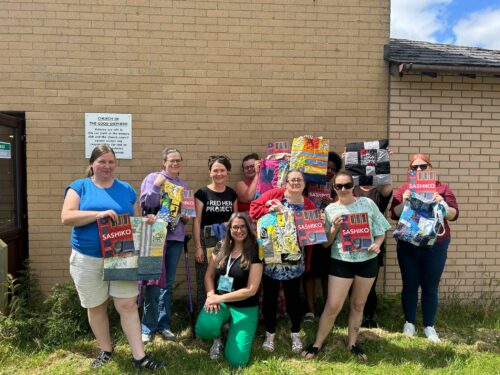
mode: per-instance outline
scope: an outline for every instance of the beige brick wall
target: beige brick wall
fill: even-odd
[[[416,74],[409,74],[402,77],[391,76],[390,93],[390,143],[395,153],[391,165],[396,187],[405,181],[409,155],[421,152],[429,155],[440,180],[449,184],[457,198],[460,210],[459,220],[451,225],[452,241],[448,251],[448,258],[440,289],[443,295],[458,294],[459,298],[487,298],[500,295],[500,241],[499,237],[500,229],[500,77],[479,77],[475,79],[458,76],[440,76],[433,78]],[[389,293],[399,292],[401,284],[393,240],[392,236],[388,247],[385,290]]]
[[[381,0],[268,0],[170,1],[166,0],[36,1],[3,0],[0,7],[0,111],[26,111],[30,256],[45,290],[55,283],[68,280],[69,229],[61,226],[59,218],[64,189],[70,181],[82,176],[87,162],[84,158],[84,113],[89,112],[131,113],[133,118],[133,160],[119,160],[118,175],[138,189],[144,175],[160,167],[160,152],[165,145],[174,145],[182,149],[185,162],[183,176],[194,189],[208,182],[206,160],[209,154],[224,152],[232,157],[236,166],[230,184],[240,178],[238,164],[244,154],[254,151],[264,153],[266,141],[286,139],[306,133],[329,137],[335,150],[342,150],[346,141],[387,137],[387,69],[382,57],[389,33],[389,2]],[[185,280],[181,265],[178,282]]]

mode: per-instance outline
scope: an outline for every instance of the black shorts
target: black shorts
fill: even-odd
[[[368,260],[363,262],[347,262],[331,258],[330,269],[329,275],[337,277],[352,279],[356,276],[367,278],[374,278],[377,276],[379,269],[379,261],[377,257]]]

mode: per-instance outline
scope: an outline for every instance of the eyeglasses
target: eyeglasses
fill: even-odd
[[[411,168],[411,170],[416,171],[420,168],[420,170],[426,170],[428,168],[428,164],[419,164],[417,165],[413,165],[409,168]]]
[[[247,171],[254,170],[255,170],[255,165],[249,165],[247,166],[243,166],[243,170]]]
[[[289,182],[294,184],[298,184],[304,182],[304,179],[298,178],[294,179],[291,179],[286,182]]]
[[[347,190],[353,188],[354,184],[351,182],[344,184],[337,184],[337,183],[333,185],[335,190],[342,190],[344,187]]]
[[[172,160],[167,160],[167,162],[174,164],[180,164],[182,161],[182,159],[170,159]]]
[[[245,231],[247,230],[246,225],[233,225],[232,227],[231,225],[231,230],[235,232],[240,231]]]

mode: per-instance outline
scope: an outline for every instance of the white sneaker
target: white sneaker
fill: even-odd
[[[161,335],[163,339],[168,340],[175,340],[176,336],[170,329],[165,329],[161,331],[160,334]]]
[[[411,337],[415,336],[416,331],[415,326],[414,324],[407,322],[405,322],[403,330],[403,333],[408,336]]]
[[[291,335],[292,345],[292,351],[295,353],[299,353],[302,351],[303,347],[299,332],[295,333],[292,332],[290,335]]]
[[[274,333],[272,334],[266,331],[266,335],[265,340],[262,346],[263,350],[270,352],[273,352],[275,348],[274,343],[274,339],[275,335]]]
[[[154,334],[148,334],[142,333],[141,335],[142,343],[145,345],[150,342],[153,341],[154,337]]]
[[[424,333],[428,340],[434,343],[440,343],[441,341],[434,327],[433,326],[429,326],[424,328]]]
[[[210,349],[209,355],[211,360],[215,360],[220,358],[222,353],[224,349],[224,346],[222,342],[218,337],[217,339],[215,339],[211,348]]]

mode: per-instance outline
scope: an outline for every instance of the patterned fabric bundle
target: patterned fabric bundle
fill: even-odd
[[[411,198],[404,203],[404,208],[401,214],[399,221],[393,234],[394,238],[407,242],[420,247],[433,245],[438,237],[444,235],[445,231],[444,224],[444,218],[446,215],[446,204],[444,201],[439,203],[427,199],[418,194],[411,192]]]
[[[260,161],[259,174],[255,195],[254,199],[258,197],[265,192],[272,189],[284,187],[286,183],[286,175],[289,169],[289,161],[282,159],[283,160],[271,159],[265,159]]]
[[[269,213],[263,216],[258,220],[257,227],[259,250],[259,257],[264,259],[267,264],[289,262],[293,262],[301,259],[301,252],[298,243],[293,211],[285,209],[280,212]]]
[[[324,139],[321,137],[313,137],[311,138],[303,136],[294,139],[292,145],[290,167],[292,169],[297,169],[304,173],[307,182],[320,184],[324,184],[326,181],[327,167],[328,163],[329,141]]]
[[[353,174],[355,185],[367,186],[384,185],[391,183],[390,168],[389,153],[387,149],[388,143],[388,139],[384,139],[376,141],[355,143],[349,143],[346,145],[345,162],[345,168]]]
[[[180,219],[181,215],[178,215],[181,207],[183,190],[184,190],[184,187],[174,184],[167,180],[163,184],[161,188],[161,195],[160,208],[157,214],[158,218],[168,223],[168,230],[173,231],[177,225]]]

